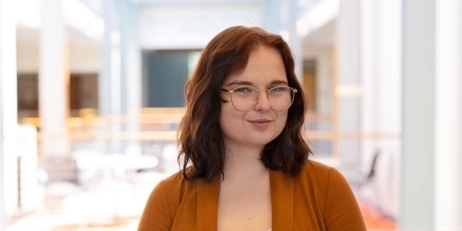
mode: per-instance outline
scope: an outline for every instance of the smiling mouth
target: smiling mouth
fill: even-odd
[[[271,122],[271,120],[265,119],[260,119],[256,120],[249,120],[249,122],[256,123],[264,123]]]
[[[265,119],[263,120],[250,120],[249,122],[254,125],[257,126],[265,126],[271,122],[271,120],[267,120]]]

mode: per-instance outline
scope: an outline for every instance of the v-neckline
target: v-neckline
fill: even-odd
[[[272,209],[272,231],[285,230],[293,230],[293,225],[294,191],[293,178],[280,171],[270,171],[270,185]],[[221,174],[213,179],[211,183],[207,183],[202,180],[199,180],[197,186],[197,203],[196,207],[197,215],[197,224],[198,230],[217,230],[217,224],[218,206],[220,189],[220,185]]]

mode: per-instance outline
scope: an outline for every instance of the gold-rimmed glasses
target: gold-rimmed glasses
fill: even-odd
[[[249,111],[255,108],[261,95],[261,90],[265,90],[271,108],[275,110],[285,110],[289,108],[292,104],[294,99],[295,93],[297,93],[297,89],[286,86],[275,86],[268,89],[259,89],[254,87],[248,86],[240,86],[231,90],[221,89],[223,91],[227,92],[231,94],[231,100],[232,104],[236,110],[243,111]]]

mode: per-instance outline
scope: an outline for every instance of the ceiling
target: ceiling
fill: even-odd
[[[333,44],[336,31],[336,20],[333,20],[318,28],[317,30],[313,31],[303,39],[302,44],[303,42],[304,57],[309,57],[314,55],[320,52],[331,51]]]
[[[334,19],[319,27],[304,38],[302,42],[303,47],[304,58],[310,58],[321,52],[331,52],[336,29],[336,20]],[[91,38],[87,36],[79,30],[71,26],[66,26],[66,32],[70,47],[70,52],[75,52],[92,51],[91,53],[99,52],[101,45],[100,41]],[[39,30],[28,26],[23,23],[19,22],[17,24],[17,46],[21,46],[38,51],[39,35]],[[167,3],[170,4],[192,2],[191,0],[128,0],[137,4],[144,5]],[[81,2],[97,14],[101,16],[101,5],[103,0],[78,0]],[[247,3],[251,2],[256,3],[260,3],[264,0],[194,0],[196,4],[200,2],[203,3],[211,2],[218,3]]]

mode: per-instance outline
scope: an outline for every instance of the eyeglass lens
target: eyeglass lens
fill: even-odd
[[[234,107],[238,110],[244,111],[248,111],[254,108],[261,96],[262,90],[266,91],[266,96],[272,109],[277,110],[284,110],[289,108],[292,104],[295,92],[292,88],[285,86],[280,86],[278,87],[274,87],[270,89],[258,89],[251,87],[237,87],[231,91],[231,99]]]

